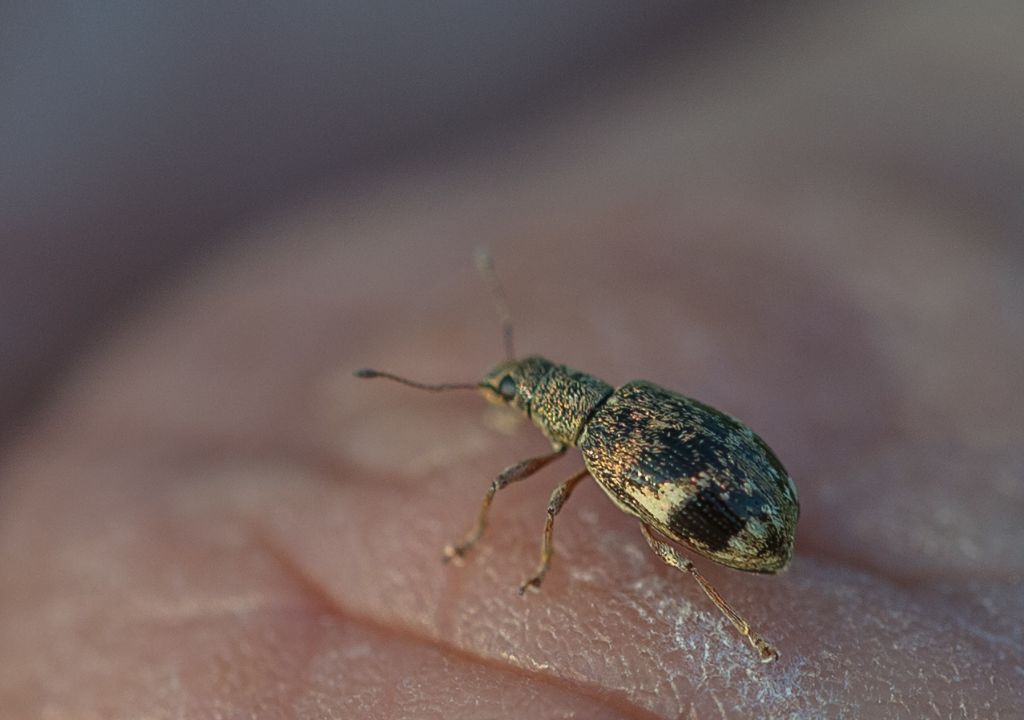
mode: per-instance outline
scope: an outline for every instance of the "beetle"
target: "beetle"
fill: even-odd
[[[551,442],[551,452],[510,465],[490,483],[472,528],[460,543],[446,546],[444,560],[462,557],[479,541],[486,527],[489,508],[497,491],[532,475],[576,446],[581,452],[585,468],[558,485],[550,496],[541,546],[541,557],[535,573],[518,587],[520,594],[539,587],[551,564],[554,519],[577,486],[589,474],[618,508],[640,520],[641,533],[650,547],[665,563],[691,575],[728,620],[747,639],[763,662],[775,661],[779,653],[738,614],[675,545],[679,545],[724,566],[748,572],[774,574],[786,569],[792,556],[799,505],[794,481],[768,445],[742,422],[706,404],[639,379],[615,388],[595,377],[535,355],[517,360],[512,343],[512,325],[505,297],[487,253],[479,255],[480,268],[495,297],[503,327],[507,359],[488,372],[479,383],[425,384],[375,369],[356,370],[356,377],[389,379],[419,389],[438,392],[465,389],[478,390],[492,403],[511,407],[532,421]]]

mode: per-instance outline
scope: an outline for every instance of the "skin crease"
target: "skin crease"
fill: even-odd
[[[604,718],[749,717],[1012,718],[1024,704],[1023,556],[1024,393],[1020,218],[1002,206],[1000,191],[1024,179],[1024,146],[1002,119],[1020,116],[1021,67],[993,51],[979,73],[989,84],[952,72],[979,24],[948,32],[909,22],[898,35],[875,17],[852,32],[837,19],[770,48],[716,61],[715,84],[679,89],[691,69],[671,57],[596,103],[446,162],[406,168],[356,198],[328,196],[252,226],[214,260],[180,275],[79,362],[23,437],[5,453],[0,490],[0,706],[9,717],[589,717]],[[575,452],[496,497],[489,531],[462,567],[441,565],[441,548],[467,531],[488,481],[507,465],[548,448],[532,426],[514,423],[471,393],[433,395],[349,375],[368,365],[429,381],[474,381],[502,357],[498,325],[471,254],[482,241],[490,245],[517,321],[517,348],[586,370],[615,385],[641,376],[741,417],[771,445],[796,480],[802,509],[793,564],[781,577],[753,576],[694,560],[729,601],[783,653],[778,663],[763,667],[690,579],[658,562],[636,527],[588,480],[577,489],[555,524],[556,556],[541,592],[520,599],[514,589],[535,568],[548,493],[580,466]],[[946,80],[939,93],[919,81],[925,69]]]

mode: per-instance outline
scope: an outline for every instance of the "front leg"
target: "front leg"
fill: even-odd
[[[447,545],[444,549],[444,562],[463,556],[472,548],[482,535],[486,527],[489,509],[494,496],[497,491],[513,483],[531,476],[551,462],[560,457],[566,452],[567,446],[560,445],[555,447],[554,451],[546,455],[530,458],[508,467],[496,478],[492,481],[485,495],[474,526],[462,542],[456,545]]]

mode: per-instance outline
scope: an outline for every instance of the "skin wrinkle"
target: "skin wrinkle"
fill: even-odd
[[[267,546],[273,556],[280,562],[287,565],[290,572],[303,580],[305,585],[314,587],[322,599],[329,599],[333,608],[340,614],[353,617],[353,611],[345,607],[338,598],[322,587],[302,570],[300,565],[272,542],[268,540],[269,534],[264,530],[259,530],[259,536],[262,543]],[[437,637],[426,636],[419,632],[411,631],[407,628],[400,628],[398,632],[405,632],[410,633],[420,641],[437,643],[446,648],[457,650],[458,646],[438,640],[438,637],[445,637],[449,635],[443,631],[439,632]],[[507,664],[497,659],[487,660],[487,656],[476,654],[472,654],[476,659],[498,665]],[[719,618],[712,612],[702,612],[702,620],[716,622]],[[457,585],[462,585],[460,581],[452,581],[447,578],[447,572],[445,586],[451,591]],[[626,703],[643,716],[647,716],[639,707]],[[523,671],[527,671],[525,667],[512,663],[509,667],[516,667]],[[553,678],[561,677],[556,674],[544,673],[544,677]],[[345,473],[346,476],[358,476],[358,473]],[[572,685],[577,686],[582,684],[569,681]],[[356,612],[355,616],[363,617]],[[459,590],[455,589],[456,595]],[[459,651],[465,653],[464,649]],[[454,619],[449,622],[454,623]]]
[[[350,478],[373,477],[372,469],[369,465],[362,468],[347,466],[340,458],[331,460],[331,452],[319,454],[327,460],[314,462],[314,471],[318,477],[330,476]],[[241,440],[237,450],[211,445],[203,452],[213,457],[236,456],[245,458],[251,456],[254,447],[261,447],[261,442]],[[485,447],[480,449],[480,453],[487,457],[486,465],[493,467],[499,466],[506,453],[513,454],[517,452],[514,447],[504,447],[507,441],[502,440],[500,452],[497,447]],[[696,629],[698,633],[708,633],[710,641],[709,645],[720,642],[724,642],[727,652],[743,652],[739,647],[729,645],[728,641],[719,637],[719,632],[712,637],[707,627],[702,625],[709,621],[706,617],[701,619]],[[471,505],[475,500],[475,496],[482,488],[487,476],[486,472],[478,472],[474,469],[469,475],[473,475],[473,485],[475,489],[468,501]],[[458,412],[472,412],[471,404],[456,401],[451,409],[442,404],[434,411],[439,415],[450,414],[453,408]],[[435,495],[449,500],[458,494],[457,486],[449,487],[447,483],[443,487],[433,491]],[[497,533],[491,535],[487,542],[493,547],[497,544],[501,544],[512,530],[506,526]],[[309,442],[291,451],[291,456],[306,459],[309,454]],[[459,579],[456,595],[466,590],[473,590],[474,582],[469,579]],[[417,483],[406,483],[394,485],[395,490],[406,493],[417,487]],[[270,447],[265,456],[257,455],[255,459],[269,459],[276,453],[286,453],[290,451]],[[168,432],[157,424],[151,428],[152,435],[167,439]],[[669,585],[686,598],[693,598],[692,592],[681,589],[677,583]],[[135,440],[128,438],[132,447],[144,443],[144,436],[140,431]],[[182,454],[193,457],[193,447],[185,443],[181,448]],[[397,406],[404,404],[408,398],[401,393],[395,393]],[[542,500],[546,498],[547,488],[536,488],[536,493]],[[530,553],[523,556],[529,559],[532,555],[533,536],[529,536],[525,539],[531,547]],[[529,434],[524,432],[516,436],[519,441],[528,439]],[[530,511],[535,515],[539,515],[541,507],[540,503]],[[365,481],[370,488],[380,482],[376,477],[373,481]],[[502,583],[507,583],[518,578],[501,577]],[[172,457],[176,454],[173,450],[168,449],[164,456]],[[538,479],[537,484],[544,485],[550,478]],[[720,659],[710,658],[711,663],[720,662]],[[451,527],[448,531],[458,531],[459,527]],[[630,542],[639,543],[638,539],[634,536]],[[395,473],[387,472],[389,477]],[[315,516],[315,510],[309,514]],[[607,513],[602,516],[607,520]],[[352,485],[350,481],[346,486]]]
[[[312,472],[318,477],[332,476],[349,478],[367,477],[368,486],[380,486],[381,477],[375,476],[369,466],[350,466],[345,464],[341,456],[332,459],[333,452],[323,452],[318,456],[327,459],[314,462]],[[474,468],[470,471],[460,473],[464,475],[471,475],[473,488],[467,502],[468,506],[475,503],[477,493],[481,491],[488,472],[481,470],[484,466],[496,468],[506,460],[512,460],[519,451],[509,448],[499,449],[493,445],[481,448],[476,452],[485,457],[486,461],[482,466],[474,460]],[[697,613],[698,617],[703,616],[695,628],[696,632],[707,636],[707,642],[701,646],[706,652],[720,642],[728,652],[742,652],[742,648],[730,643],[724,632],[709,633],[707,613]],[[213,443],[204,451],[205,455],[212,457],[240,457],[245,458],[251,456],[254,448],[260,448],[260,442],[240,439],[238,450],[232,450],[225,448],[219,448]],[[275,454],[291,452],[293,458],[308,458],[310,442],[306,441],[296,444],[296,451],[286,451],[282,445],[266,449],[267,456],[256,455],[255,461],[268,460]],[[538,479],[531,492],[538,498],[537,507],[531,507],[528,517],[539,516],[547,493],[548,488],[538,488],[537,484],[543,485],[555,478],[554,473]],[[461,484],[457,482],[453,484],[445,483],[443,487],[431,491],[435,497],[442,498],[450,502],[454,497],[458,497]],[[502,544],[505,538],[515,537],[515,527],[506,525],[501,528],[500,533],[490,536],[486,542],[494,548],[495,544]],[[410,401],[417,401],[406,393],[395,392],[391,398],[384,397],[381,401],[385,406],[390,403],[399,408]],[[453,596],[457,597],[465,593],[474,591],[477,583],[473,578],[459,579]],[[453,407],[457,414],[474,413],[472,405],[456,399]],[[694,600],[692,590],[685,590],[676,583],[668,586],[684,599]],[[180,453],[190,458],[195,458],[193,444],[186,442],[180,445]],[[138,434],[126,438],[133,448],[146,441],[140,429]],[[511,583],[518,579],[517,577],[508,578],[499,573],[500,590],[508,590]],[[434,417],[452,414],[452,408],[435,404]],[[521,554],[527,561],[532,557],[534,538],[527,533],[524,541],[529,545],[529,552]],[[164,426],[158,424],[151,427],[153,435],[166,438],[169,434]],[[515,436],[514,444],[518,448],[523,441],[530,440],[529,433],[521,432]],[[402,483],[404,492],[423,484],[415,481]],[[639,539],[631,528],[629,545],[639,547]],[[721,657],[712,656],[707,661],[713,665],[721,662]],[[425,440],[429,442],[435,442],[433,428]],[[446,532],[457,532],[462,529],[457,525],[452,525]],[[616,584],[624,581],[621,577],[613,576],[611,582]],[[726,681],[735,687],[738,681],[726,677]],[[171,433],[172,443],[177,444],[180,439]],[[601,516],[606,523],[610,516],[606,511]],[[164,457],[173,457],[175,452],[167,450]],[[316,516],[317,512],[314,507],[308,514],[312,517]],[[134,420],[128,419],[127,426],[136,426]],[[380,412],[393,412],[384,406]],[[625,526],[619,519],[614,526]],[[152,373],[152,368],[146,365],[145,371]],[[385,472],[387,477],[394,476],[394,472]],[[444,577],[444,582],[452,582],[451,578]],[[431,416],[427,415],[424,420],[429,423]],[[349,409],[343,408],[342,413],[350,413]],[[430,403],[435,403],[435,398],[429,398]],[[181,350],[186,353],[189,349],[185,347]],[[453,619],[452,626],[458,625]],[[123,378],[123,374],[119,373],[119,379]],[[85,422],[86,427],[93,423]],[[345,486],[351,486],[350,480]],[[561,572],[565,572],[563,563]],[[502,440],[503,447],[507,441]],[[507,499],[501,498],[503,504]],[[452,458],[453,463],[458,460]],[[117,429],[120,433],[120,424]],[[396,420],[397,425],[402,424]],[[384,503],[384,508],[389,505]],[[438,433],[443,435],[444,431]]]
[[[325,607],[333,614],[341,618],[352,620],[396,636],[407,635],[420,644],[437,646],[446,651],[455,652],[455,648],[441,645],[427,638],[406,632],[401,628],[375,622],[347,614],[331,595],[327,594],[306,575],[299,570],[299,566],[288,558],[287,554],[266,541],[266,533],[259,530],[256,521],[248,520],[246,526],[257,529],[252,532],[259,542],[264,551],[269,553],[303,591],[305,597],[313,601],[308,609],[310,615],[316,615]],[[617,707],[617,703],[607,697],[590,698],[592,692],[578,683],[569,683],[566,688],[589,698],[587,702],[599,702]],[[648,718],[652,716],[641,709],[631,708],[627,703],[620,709],[622,714],[629,717]],[[194,625],[196,620],[207,621],[209,616],[187,618],[184,622],[180,617],[174,621],[174,627],[185,627]],[[213,452],[213,456],[222,462],[225,456],[237,455],[244,458],[245,453],[235,453],[227,450],[222,453]],[[161,626],[167,626],[167,616],[156,618]],[[271,464],[277,467],[283,467],[287,464],[280,461]],[[558,685],[547,680],[545,683],[554,687]],[[321,466],[316,464],[314,472],[319,472]],[[301,687],[296,686],[296,693],[302,693]],[[463,657],[470,658],[466,653],[458,653]],[[513,672],[527,672],[520,668]],[[480,662],[477,657],[473,662]],[[495,662],[494,666],[503,665]]]
[[[272,539],[272,534],[257,524],[253,524],[252,530],[259,544],[297,585],[326,608],[332,615],[349,620],[397,637],[409,638],[417,643],[432,646],[472,662],[499,668],[504,672],[521,675],[535,681],[576,693],[590,701],[610,706],[625,717],[641,720],[656,720],[659,716],[629,702],[627,698],[610,694],[600,687],[573,681],[563,677],[540,672],[535,672],[514,663],[498,661],[469,652],[454,644],[417,632],[411,628],[379,622],[373,618],[356,614],[342,604],[339,599],[307,573],[291,556]]]
[[[727,652],[735,652],[739,649],[734,645],[727,648]],[[898,634],[898,632],[892,628],[887,628],[886,631],[888,633],[892,632]],[[697,631],[703,633],[707,629],[701,626]],[[663,591],[657,594],[662,597],[668,597]],[[708,621],[708,617],[704,617],[701,621],[703,623]],[[716,637],[715,639],[710,642],[717,643],[720,639]],[[716,660],[711,662],[713,665],[722,661]],[[905,591],[896,591],[901,595]],[[865,582],[870,582],[870,580],[866,578]],[[847,648],[852,651],[856,648]],[[701,613],[705,615],[708,613]],[[728,641],[726,644],[729,645]]]

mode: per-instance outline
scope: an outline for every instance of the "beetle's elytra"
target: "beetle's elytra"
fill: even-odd
[[[479,383],[427,385],[375,370],[357,370],[359,378],[384,377],[425,390],[477,389],[491,402],[510,406],[529,418],[550,440],[553,452],[511,465],[491,482],[473,528],[460,544],[445,547],[445,559],[463,556],[482,536],[493,494],[509,484],[530,476],[574,446],[580,449],[585,467],[556,488],[550,497],[539,565],[535,574],[520,586],[520,592],[538,588],[551,563],[553,520],[579,481],[589,474],[620,509],[640,519],[645,540],[664,562],[692,575],[708,596],[767,663],[779,653],[760,637],[676,548],[655,536],[659,535],[723,565],[748,572],[777,573],[789,565],[799,509],[794,482],[769,447],[750,428],[723,412],[645,381],[634,381],[615,388],[596,378],[537,356],[513,359],[511,322],[487,255],[481,266],[495,293],[504,325],[508,359],[489,372]]]

